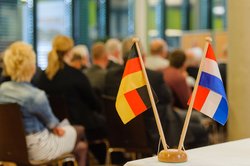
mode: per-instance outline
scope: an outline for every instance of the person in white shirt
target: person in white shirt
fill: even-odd
[[[162,39],[158,38],[160,39],[154,39],[150,44],[150,48],[151,56],[146,57],[146,64],[145,64],[147,68],[155,71],[159,71],[164,69],[169,66],[169,60],[167,59],[168,53],[168,46],[166,42]]]
[[[108,69],[119,66],[123,64],[122,53],[121,54],[122,45],[120,40],[113,38],[112,38],[108,40],[105,44],[106,49],[108,53],[108,56],[109,62],[107,67]]]

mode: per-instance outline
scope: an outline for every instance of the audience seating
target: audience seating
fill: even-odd
[[[103,101],[105,109],[105,115],[107,119],[108,130],[108,134],[109,146],[107,152],[106,163],[107,165],[112,164],[111,158],[111,154],[114,152],[126,152],[132,154],[132,159],[136,159],[136,154],[152,154],[152,152],[148,144],[148,140],[144,123],[143,117],[139,116],[134,119],[127,124],[125,126],[122,122],[115,108],[115,98],[113,97],[107,96],[103,96]]]
[[[49,164],[56,163],[59,165],[63,165],[63,163],[67,162],[71,162],[75,165],[77,165],[75,159],[74,155],[70,154],[66,154],[61,156],[54,160],[50,161],[29,161],[28,158],[28,154],[26,144],[25,134],[23,124],[22,118],[22,114],[20,110],[20,106],[16,104],[0,104],[0,136],[1,134],[0,141],[0,161],[4,163],[7,162],[13,162],[17,164],[18,166],[39,165],[45,165]]]
[[[70,119],[69,114],[69,109],[64,96],[60,95],[49,95],[48,97],[50,104],[51,107],[53,112],[57,118],[61,121],[64,119]],[[99,139],[97,140],[93,140],[95,141],[88,142],[89,146],[93,145],[97,145],[104,144],[105,148],[106,151],[108,149],[109,143],[107,139]],[[92,156],[94,157],[95,156],[89,153],[89,155],[88,153],[89,159],[91,155]],[[95,159],[97,160],[96,157]]]

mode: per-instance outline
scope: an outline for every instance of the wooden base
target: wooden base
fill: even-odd
[[[176,149],[169,149],[166,151],[167,150],[162,150],[158,155],[158,160],[161,162],[175,163],[186,162],[187,160],[187,155],[185,151]]]

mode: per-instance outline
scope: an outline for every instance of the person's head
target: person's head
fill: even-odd
[[[79,70],[82,70],[83,68],[82,61],[83,57],[81,55],[73,53],[70,64],[70,66]]]
[[[181,69],[185,67],[186,56],[184,51],[183,51],[179,49],[175,50],[174,50],[170,56],[169,58],[170,62],[170,66],[175,67],[173,68]]]
[[[71,63],[70,63],[72,67],[74,67],[78,69],[86,68],[90,67],[89,57],[89,53],[88,48],[84,45],[79,45],[75,46],[72,50],[72,54]]]
[[[31,45],[25,43],[20,41],[17,41],[10,45],[5,52],[3,58],[5,69],[6,74],[11,77],[11,80],[18,82],[30,82],[36,70],[36,63],[35,54],[33,50]]]
[[[110,57],[114,58],[119,64],[122,64],[123,63],[122,59],[121,50],[121,46],[122,48],[120,40],[113,38],[112,38],[108,40],[107,41],[105,44],[106,49]]]
[[[186,51],[186,59],[187,57],[186,64],[187,66],[198,67],[199,67],[202,57],[202,49],[198,47],[194,47],[189,49]]]
[[[128,59],[128,57],[130,53],[132,47],[134,43],[133,39],[135,38],[133,37],[129,37],[125,39],[122,41],[122,55],[124,63],[125,65]],[[144,57],[144,50],[143,50],[141,42],[139,40],[139,46],[142,56],[143,59]]]
[[[168,46],[166,42],[162,39],[155,39],[151,41],[150,45],[150,49],[151,55],[156,56],[154,55],[160,56],[164,58],[167,58],[168,50]]]
[[[94,44],[93,44],[92,48],[92,52],[93,64],[97,65],[104,69],[107,67],[108,63],[108,54],[106,50],[105,45],[103,42],[98,42]]]
[[[64,66],[64,62],[70,63],[71,55],[71,49],[72,49],[74,45],[74,41],[70,38],[66,36],[62,35],[59,35],[55,37],[52,43],[52,50],[49,52],[48,57],[48,65],[46,71],[45,71],[48,78],[51,79],[54,77],[58,70],[63,68]]]

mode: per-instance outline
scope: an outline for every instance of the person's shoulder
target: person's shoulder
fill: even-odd
[[[152,74],[159,76],[163,75],[162,74],[162,72],[160,71],[156,71],[151,69],[147,69],[146,67],[146,72]]]
[[[124,67],[122,66],[118,66],[120,67],[111,68],[107,70],[107,75],[114,75],[118,74],[123,73],[124,69]]]
[[[65,65],[65,66],[62,71],[67,72],[71,72],[79,74],[82,73],[81,71],[77,69],[66,64]]]
[[[111,60],[109,60],[109,62],[107,66],[107,69],[110,69],[118,67],[118,68],[122,66],[122,65],[119,64],[114,62]]]
[[[8,86],[10,88],[15,88],[17,95],[21,97],[22,99],[27,100],[33,100],[37,98],[37,97],[42,95],[45,96],[45,92],[42,90],[34,86],[30,83],[26,82],[20,82],[8,81],[10,82],[6,82],[4,86]]]
[[[31,96],[41,95],[41,94],[45,95],[45,92],[42,90],[36,87],[30,83],[24,83],[23,88],[24,86],[24,90],[25,88],[29,93],[30,91]]]
[[[150,78],[150,76],[153,77],[158,78],[162,78],[163,77],[163,73],[159,71],[155,71],[150,69],[146,69],[147,74]]]
[[[171,80],[176,80],[182,78],[182,75],[179,70],[173,67],[170,66],[166,68],[163,70],[164,79]]]
[[[29,85],[29,91],[27,95],[26,94],[26,99],[25,103],[30,105],[28,106],[33,109],[33,106],[44,106],[44,104],[48,101],[47,96],[45,92],[45,91],[42,90],[31,85]]]
[[[146,59],[145,66],[149,68],[149,69],[156,70],[162,70],[167,67],[169,66],[169,62],[168,60],[161,57],[157,55],[152,55],[154,56],[148,56]]]
[[[65,80],[65,77],[69,78],[68,81],[70,81],[70,77],[72,79],[78,79],[85,78],[86,76],[82,71],[74,68],[68,65],[64,65],[66,66],[58,72],[58,76],[60,76],[60,78],[64,78]]]

